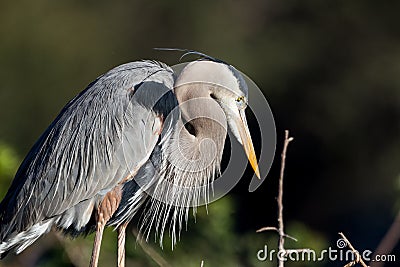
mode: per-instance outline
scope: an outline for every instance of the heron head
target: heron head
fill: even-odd
[[[239,143],[243,146],[248,159],[258,178],[260,178],[256,155],[254,149],[246,118],[245,111],[248,102],[248,90],[247,85],[242,75],[234,67],[223,62],[217,62],[209,60],[200,60],[189,63],[181,72],[175,83],[175,91],[185,87],[181,85],[197,83],[201,85],[199,89],[203,97],[209,97],[216,101],[225,114],[228,126]],[[177,94],[179,101],[179,97],[181,95],[178,90]]]

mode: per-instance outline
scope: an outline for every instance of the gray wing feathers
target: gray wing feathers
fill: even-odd
[[[76,97],[70,101],[34,146],[25,159],[17,173],[12,185],[0,206],[0,241],[5,239],[10,233],[22,231],[38,222],[61,214],[71,207],[79,203],[111,189],[134,170],[144,164],[157,142],[158,136],[148,133],[163,127],[154,108],[143,103],[142,97],[155,98],[146,100],[155,103],[160,97],[160,93],[170,92],[173,85],[172,69],[161,63],[149,61],[141,61],[122,65],[101,76]],[[136,96],[137,90],[142,83],[150,83],[153,87],[150,91]]]

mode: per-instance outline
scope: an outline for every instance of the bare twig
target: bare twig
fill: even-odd
[[[346,267],[351,267],[357,264],[356,261],[351,261],[353,262],[350,262],[343,266]]]
[[[284,251],[285,250],[284,245],[285,237],[283,215],[283,182],[285,166],[287,148],[289,144],[293,139],[292,137],[289,137],[289,131],[285,129],[285,136],[283,150],[281,156],[281,166],[279,182],[278,202],[278,218],[279,242],[278,247],[280,251]],[[279,263],[279,267],[283,267],[284,265],[284,261],[280,259]]]
[[[149,245],[138,238],[139,234],[137,230],[134,228],[133,227],[132,232],[133,234],[137,240],[137,241],[147,255],[153,259],[160,267],[170,267],[169,263],[155,250]]]
[[[279,233],[279,231],[277,227],[272,227],[268,226],[270,227],[263,227],[255,231],[257,232],[257,233],[265,231],[275,231]]]
[[[279,235],[279,229],[275,227],[263,227],[255,231],[257,232],[257,233],[265,231],[276,231]],[[289,238],[295,241],[296,243],[298,240],[296,238],[291,236],[287,234],[284,234],[284,237]]]
[[[348,267],[353,266],[358,263],[362,265],[364,267],[369,267],[363,260],[361,256],[357,250],[355,249],[351,243],[347,238],[342,232],[339,232],[339,234],[347,244],[348,246],[352,251],[356,257],[357,258],[353,261],[345,265],[344,267]]]
[[[278,210],[278,227],[264,227],[257,230],[257,232],[270,231],[276,231],[279,236],[278,246],[279,250],[287,254],[289,252],[298,251],[296,252],[308,251],[308,249],[290,250],[286,250],[284,246],[284,242],[285,238],[290,238],[296,241],[298,240],[288,235],[284,232],[283,209],[283,182],[285,166],[287,148],[289,144],[293,139],[293,137],[289,137],[289,131],[285,129],[285,136],[283,148],[281,156],[281,165],[279,181],[279,188],[277,200]],[[279,262],[279,267],[284,267],[284,261],[281,257],[278,262]]]
[[[397,215],[389,229],[379,244],[372,257],[373,260],[378,255],[390,254],[398,242],[400,238],[400,210]],[[373,261],[375,262],[371,262],[371,267],[380,267],[384,266],[384,262],[382,261]]]

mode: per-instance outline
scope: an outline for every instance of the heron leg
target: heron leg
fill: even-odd
[[[125,246],[126,230],[128,223],[123,223],[118,229],[118,267],[125,267]]]
[[[94,242],[92,254],[89,267],[97,267],[98,265],[99,256],[100,252],[100,248],[102,240],[103,233],[105,225],[105,222],[103,218],[99,218],[97,224]],[[102,217],[102,214],[100,214],[100,217]]]
[[[120,185],[115,187],[105,195],[103,199],[100,203],[97,209],[97,213],[96,220],[97,224],[93,250],[89,267],[97,267],[99,258],[100,250],[101,243],[104,229],[106,224],[110,219],[114,213],[117,209],[120,203],[122,195],[122,190]]]

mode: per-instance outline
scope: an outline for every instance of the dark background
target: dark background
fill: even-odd
[[[156,59],[172,65],[179,63],[178,53],[154,51],[152,47],[180,47],[198,50],[227,61],[252,78],[264,92],[275,117],[278,140],[276,157],[267,181],[254,193],[247,192],[252,173],[248,173],[228,196],[210,205],[208,215],[204,208],[200,209],[196,224],[191,220],[178,245],[172,253],[167,239],[163,251],[151,240],[149,245],[173,266],[199,266],[202,259],[205,266],[272,266],[276,264],[257,261],[256,252],[265,245],[276,247],[276,233],[255,234],[255,230],[265,225],[276,225],[276,207],[277,183],[284,129],[289,129],[295,140],[289,147],[284,192],[284,213],[287,231],[300,240],[296,243],[288,241],[287,245],[294,248],[311,247],[318,251],[329,246],[336,248],[337,233],[343,231],[359,250],[374,250],[391,224],[399,208],[400,174],[400,48],[399,1],[276,1],[161,1],[74,1],[0,1],[0,199],[4,196],[17,167],[34,142],[68,101],[99,75],[119,64],[140,59]],[[93,237],[73,241],[51,234],[37,242],[18,257],[9,256],[0,266],[87,266]],[[129,234],[127,266],[157,266],[142,249]],[[102,250],[101,266],[115,265],[116,232],[107,231]],[[344,266],[344,262],[325,262],[321,263],[289,262],[286,266]],[[394,252],[400,262],[399,246]]]

